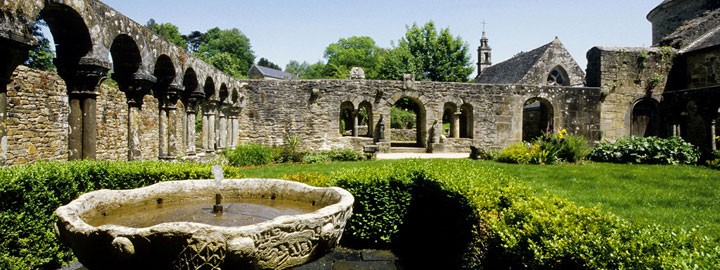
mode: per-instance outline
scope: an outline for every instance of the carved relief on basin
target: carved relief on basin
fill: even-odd
[[[318,188],[295,182],[269,179],[234,179],[222,181],[219,188],[213,181],[201,180],[170,181],[132,190],[100,190],[85,194],[68,204],[57,209],[56,214],[59,218],[58,227],[60,239],[71,247],[81,263],[91,269],[280,269],[302,264],[325,254],[338,243],[346,222],[352,212],[353,196],[341,188]],[[223,214],[212,214],[213,197],[218,190],[225,199]]]

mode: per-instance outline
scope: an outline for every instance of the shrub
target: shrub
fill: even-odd
[[[189,163],[145,162],[108,162],[80,161],[79,162],[43,163],[6,168],[0,171],[0,229],[3,233],[0,237],[0,269],[55,269],[74,259],[71,251],[59,242],[53,230],[57,219],[54,214],[56,208],[71,201],[81,194],[90,191],[100,189],[124,189],[135,188],[167,180],[212,178],[211,165]],[[225,166],[225,177],[240,177],[239,169]]]
[[[700,157],[700,152],[698,148],[678,137],[671,137],[666,139],[655,137],[640,137],[630,136],[614,142],[604,142],[595,147],[589,155],[589,158],[594,161],[604,162],[621,163],[656,164],[696,164]]]
[[[412,111],[399,108],[393,106],[391,109],[391,128],[402,129],[411,129],[415,127],[416,121],[416,114]]]
[[[515,163],[524,164],[528,163],[537,164],[552,164],[560,162],[576,162],[584,159],[587,154],[589,149],[586,140],[580,136],[567,134],[567,130],[563,129],[556,133],[547,133],[539,137],[533,143],[515,143],[502,150],[497,157],[497,161],[508,163]]]
[[[273,149],[259,144],[246,144],[237,146],[234,150],[226,151],[221,153],[228,159],[229,165],[234,166],[246,166],[261,165],[268,164],[273,162]]]
[[[329,156],[325,154],[321,153],[319,154],[309,154],[304,156],[302,160],[303,163],[314,164],[320,164],[332,162]]]
[[[712,152],[711,156],[706,162],[709,167],[716,169],[720,169],[720,150],[716,150]]]
[[[482,160],[491,160],[496,159],[497,154],[498,153],[491,150],[487,150],[483,148],[476,146],[470,146],[471,151],[470,156],[471,159]]]
[[[285,144],[279,147],[274,148],[274,160],[278,162],[302,162],[304,157],[310,153],[303,151],[301,151],[299,146],[303,143],[300,137],[296,135],[288,135],[285,139]]]
[[[327,155],[331,161],[360,161],[365,159],[365,158],[362,152],[354,149],[348,148],[335,148],[328,151],[323,151],[322,154]]]

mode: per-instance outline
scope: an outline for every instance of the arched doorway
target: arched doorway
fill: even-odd
[[[355,114],[354,106],[351,102],[347,101],[342,103],[340,107],[339,124],[339,131],[342,136],[354,136],[353,132],[355,125],[355,118],[354,114]]]
[[[358,115],[358,124],[359,132],[358,136],[364,137],[368,137],[373,138],[373,118],[372,103],[364,101],[359,104]]]
[[[408,97],[403,97],[394,103],[391,109],[390,117],[391,129],[391,147],[426,147],[426,141],[424,138],[426,133],[425,128],[426,123],[424,107],[420,101],[416,99]]]
[[[462,138],[470,138],[470,139],[474,138],[474,120],[473,109],[472,105],[468,104],[469,103],[464,103],[460,109],[459,124],[460,132],[459,136]]]
[[[550,102],[542,98],[531,98],[524,103],[523,108],[523,128],[522,141],[531,141],[547,132],[552,132],[554,128],[554,122],[553,117],[554,115],[553,108]]]
[[[658,113],[658,103],[654,100],[650,98],[643,98],[635,103],[632,109],[630,132],[630,136],[639,136],[643,137],[659,135]]]

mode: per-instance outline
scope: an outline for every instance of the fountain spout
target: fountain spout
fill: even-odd
[[[213,213],[219,214],[218,213],[222,214],[223,210],[222,201],[222,196],[220,192],[221,188],[221,182],[224,178],[222,168],[220,165],[214,165],[212,168],[212,172],[214,176],[214,180],[216,184],[217,188],[217,190],[215,196],[215,205],[213,205]]]

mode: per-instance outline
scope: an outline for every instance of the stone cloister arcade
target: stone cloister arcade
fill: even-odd
[[[28,51],[34,44],[32,30],[37,18],[47,22],[56,45],[56,57],[54,61],[58,73],[66,83],[69,107],[68,120],[68,159],[96,159],[97,134],[96,111],[99,84],[109,76],[117,82],[119,89],[126,95],[127,111],[127,138],[128,160],[140,159],[140,150],[145,142],[141,142],[140,114],[145,96],[151,95],[157,100],[159,128],[158,159],[172,159],[178,156],[178,144],[184,144],[188,156],[200,151],[210,152],[237,144],[238,117],[243,98],[239,93],[240,83],[155,35],[148,30],[99,1],[4,1],[0,8],[0,122],[4,122],[7,115],[7,88],[13,72],[27,57]],[[195,150],[195,114],[202,110],[202,149]],[[3,138],[3,153],[7,153],[6,128],[3,124],[0,134]],[[175,130],[177,125],[185,127],[186,133],[180,138],[169,130]],[[178,113],[185,114],[183,122],[174,121]],[[177,107],[185,108],[184,112],[178,112]]]
[[[62,159],[171,159],[217,151],[248,142],[279,146],[294,136],[301,140],[303,148],[313,150],[374,145],[382,151],[389,151],[392,140],[390,110],[398,100],[408,99],[417,104],[416,145],[430,151],[468,151],[470,145],[492,148],[500,148],[523,139],[523,114],[527,100],[540,98],[552,107],[552,124],[596,142],[600,137],[600,89],[557,85],[502,85],[416,81],[410,76],[401,81],[345,80],[294,80],[280,81],[240,80],[230,77],[171,44],[104,4],[95,0],[53,1],[34,0],[30,1],[4,1],[0,5],[0,121],[14,125],[1,125],[3,164],[19,164],[18,158],[11,159],[8,154],[27,156],[26,160],[59,160],[61,154],[51,158],[35,153],[37,144],[67,145],[53,151],[64,153]],[[31,112],[21,116],[17,109],[50,104],[42,93],[29,93],[38,89],[49,92],[53,86],[29,85],[23,73],[34,72],[25,68],[15,70],[26,59],[28,50],[33,45],[32,28],[38,18],[46,21],[57,44],[55,64],[66,89],[49,115],[35,116]],[[45,130],[31,127],[45,120],[60,122],[51,138],[37,139]],[[102,82],[107,76],[116,81],[119,90],[107,90]],[[123,96],[115,100],[112,95]],[[450,128],[444,131],[443,123]]]

